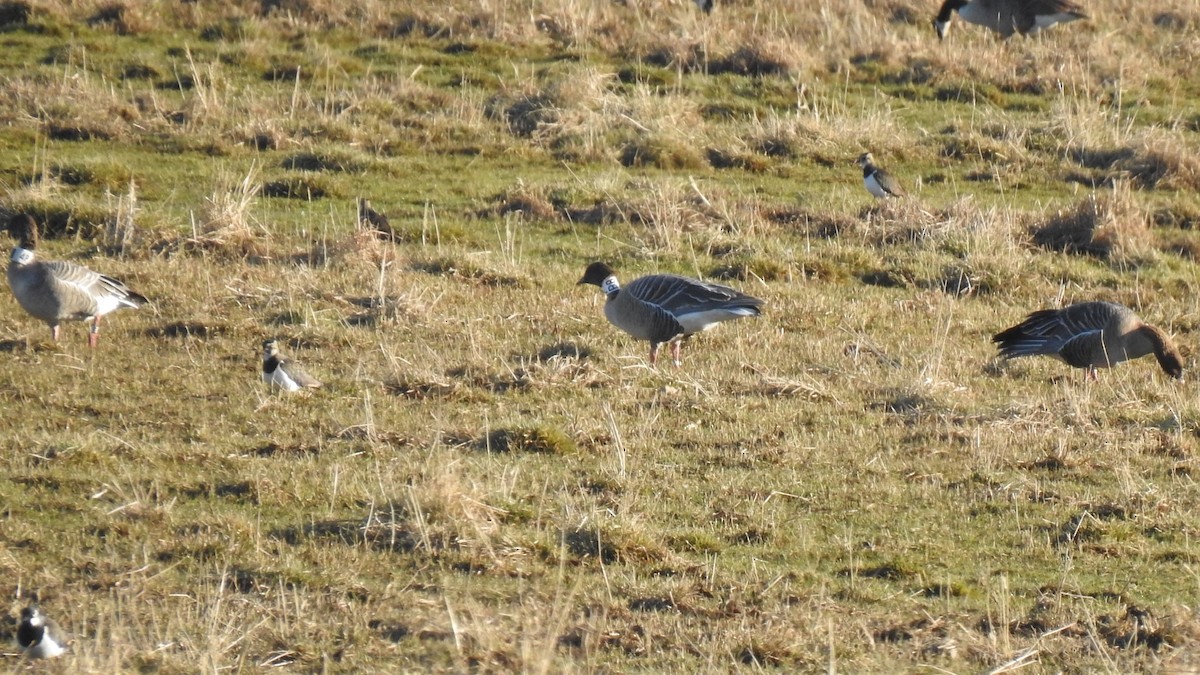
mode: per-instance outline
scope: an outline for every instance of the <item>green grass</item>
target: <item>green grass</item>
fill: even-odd
[[[1035,309],[1075,300],[1120,300],[1170,332],[1191,362],[1196,332],[1197,96],[1191,34],[1171,27],[1200,22],[1190,3],[1128,9],[1106,0],[1088,6],[1094,20],[1004,44],[963,25],[938,44],[923,10],[726,2],[706,19],[689,3],[423,3],[309,3],[151,3],[144,8],[46,2],[0,11],[0,182],[7,194],[2,215],[29,210],[49,225],[42,255],[75,260],[124,280],[153,304],[106,318],[98,351],[87,350],[83,324],[66,325],[61,343],[0,293],[0,586],[10,618],[33,597],[74,637],[62,667],[72,672],[316,671],[721,671],[775,667],[784,672],[1188,671],[1197,661],[1197,393],[1194,381],[1169,382],[1149,359],[1121,366],[1092,383],[1050,359],[996,363],[990,336]],[[605,322],[600,294],[574,282],[591,260],[608,260],[626,281],[657,270],[723,280],[767,301],[763,317],[725,325],[684,345],[684,367],[647,367],[647,350]],[[270,336],[326,385],[308,395],[275,394],[259,382],[259,344]],[[866,194],[853,158],[866,149],[901,178],[912,198],[879,206]],[[388,216],[397,241],[384,241],[354,222],[359,196]]]

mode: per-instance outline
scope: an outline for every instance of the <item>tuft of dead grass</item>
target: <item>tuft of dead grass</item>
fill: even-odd
[[[1131,197],[1128,187],[1118,184],[1110,194],[1093,194],[1076,204],[1072,209],[1059,212],[1042,222],[1029,226],[1029,232],[1035,245],[1046,249],[1079,255],[1088,255],[1110,260],[1126,262],[1144,258],[1157,248],[1157,236],[1150,226],[1150,216]]]

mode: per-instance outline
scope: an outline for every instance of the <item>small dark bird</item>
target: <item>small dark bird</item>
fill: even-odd
[[[1168,336],[1161,329],[1143,322],[1130,308],[1111,302],[1082,302],[1059,309],[1047,309],[1033,312],[1021,323],[995,335],[992,341],[998,345],[1000,356],[1006,359],[1035,355],[1047,355],[1063,361],[1073,367],[1086,369],[1088,378],[1096,380],[1098,368],[1109,368],[1121,362],[1153,354],[1164,372],[1174,379],[1182,379],[1184,367],[1182,357]]]
[[[676,275],[658,274],[640,277],[624,288],[620,286],[613,270],[604,262],[595,262],[589,265],[578,284],[590,284],[601,288],[607,297],[603,313],[609,321],[635,338],[650,341],[650,364],[655,365],[660,345],[671,342],[673,362],[678,366],[681,362],[680,356],[681,342],[693,334],[706,330],[721,322],[743,317],[759,316],[763,301],[728,287]]]
[[[360,224],[371,227],[380,237],[392,240],[396,240],[396,233],[386,216],[372,209],[368,200],[362,198],[358,198],[358,219]]]
[[[268,339],[262,343],[263,353],[262,378],[264,382],[289,392],[294,392],[306,388],[319,388],[323,385],[310,375],[294,360],[281,356],[276,340]]]
[[[944,39],[952,18],[952,12],[957,11],[962,20],[990,29],[1006,39],[1017,33],[1024,35],[1032,35],[1057,24],[1087,18],[1078,4],[1069,0],[945,0],[933,22],[939,38]]]
[[[696,5],[706,14],[710,14],[713,10],[714,6],[714,0],[694,0]]]
[[[9,233],[20,242],[13,251],[7,273],[10,287],[19,304],[31,315],[45,322],[50,327],[53,341],[58,342],[60,323],[65,320],[92,320],[88,341],[90,347],[96,347],[98,341],[100,317],[122,307],[138,308],[149,301],[145,297],[131,290],[121,281],[95,272],[83,266],[68,261],[41,261],[35,255],[38,238],[37,222],[29,214],[18,214],[9,219]]]
[[[863,181],[867,190],[876,197],[882,199],[889,197],[902,197],[905,193],[896,179],[889,173],[873,163],[873,156],[869,151],[859,156],[856,162],[863,170]]]
[[[38,659],[58,657],[65,652],[65,639],[60,633],[56,624],[45,617],[36,605],[30,605],[21,610],[21,619],[17,632],[17,641],[25,656]]]

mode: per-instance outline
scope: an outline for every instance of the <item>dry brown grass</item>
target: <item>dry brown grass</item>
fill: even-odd
[[[932,8],[893,0],[835,4],[730,0],[705,17],[685,0],[395,3],[286,0],[181,3],[39,2],[0,4],[0,26],[11,45],[0,112],[11,150],[0,172],[9,211],[28,210],[49,223],[44,255],[81,261],[128,281],[154,303],[107,319],[100,349],[40,343],[45,328],[0,296],[0,392],[8,423],[0,437],[0,582],[10,615],[35,594],[76,638],[61,668],[75,672],[265,670],[458,672],[591,670],[685,672],[766,667],[790,671],[1136,671],[1196,667],[1196,384],[1166,382],[1144,358],[1087,383],[1051,358],[996,363],[990,335],[1034,309],[1088,298],[1122,301],[1171,333],[1191,360],[1200,311],[1193,288],[1197,216],[1192,77],[1199,10],[1186,0],[1143,5],[1096,0],[1090,21],[1006,43],[964,24],[939,43],[928,24]],[[726,324],[689,342],[683,368],[646,366],[646,348],[603,321],[600,293],[574,285],[586,261],[611,260],[625,280],[660,270],[722,280],[767,300],[763,317]],[[327,385],[310,396],[286,397],[259,386],[257,344],[272,335]],[[911,196],[880,204],[864,192],[854,158],[867,149],[900,177]],[[389,217],[388,237],[356,218],[358,197]]]

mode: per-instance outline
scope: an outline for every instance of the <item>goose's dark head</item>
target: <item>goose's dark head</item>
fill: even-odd
[[[603,284],[604,280],[614,275],[614,271],[606,264],[602,262],[593,262],[587,268],[583,276],[577,283],[577,285],[588,284],[603,288]]]
[[[38,233],[37,222],[31,215],[22,213],[20,214],[14,214],[10,219],[8,225],[8,231],[10,235],[19,242],[20,247],[29,250],[33,250],[36,246]]]

